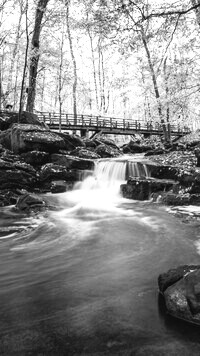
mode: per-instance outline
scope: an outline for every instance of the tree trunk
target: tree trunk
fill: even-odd
[[[46,9],[47,4],[49,0],[39,0],[37,4],[36,14],[35,19],[35,23],[33,33],[31,49],[30,61],[29,76],[29,83],[28,92],[27,105],[26,110],[30,112],[33,112],[35,100],[36,90],[36,82],[38,65],[40,53],[40,45],[39,41],[41,30],[41,26],[44,13]]]
[[[150,52],[148,46],[145,34],[143,30],[144,29],[141,29],[142,39],[143,44],[146,52],[149,66],[152,79],[153,83],[156,100],[157,100],[158,112],[160,120],[161,121],[163,130],[165,141],[168,141],[168,137],[166,128],[165,123],[163,117],[161,104],[160,99],[159,89],[158,88],[157,81],[153,65],[151,58]]]
[[[163,64],[164,76],[165,84],[166,100],[166,117],[168,132],[168,139],[170,143],[171,141],[171,133],[170,120],[170,116],[169,99],[169,85],[168,87],[169,72],[169,70],[167,74],[167,57],[166,57]]]
[[[94,54],[94,50],[92,36],[90,32],[89,27],[87,27],[87,31],[90,39],[90,44],[92,56],[93,72],[94,83],[95,89],[96,104],[97,110],[99,110],[99,106],[98,93],[97,81],[96,72],[95,59]]]
[[[73,49],[73,43],[70,29],[69,20],[69,1],[67,1],[66,4],[66,12],[67,28],[68,38],[69,42],[70,50],[73,66],[74,75],[73,90],[73,105],[74,123],[76,126],[77,122],[77,69],[75,57]]]
[[[62,106],[63,102],[62,97],[62,86],[63,88],[62,81],[63,63],[63,55],[64,37],[64,26],[63,24],[62,35],[60,47],[60,62],[59,66],[58,83],[58,90],[59,108],[59,132],[61,132],[61,128],[62,110]]]
[[[18,121],[20,122],[21,114],[23,109],[24,103],[24,85],[26,81],[27,65],[29,41],[28,26],[28,0],[26,0],[26,7],[25,12],[26,20],[26,47],[24,63],[23,75],[22,79],[21,90],[20,96],[19,111]]]

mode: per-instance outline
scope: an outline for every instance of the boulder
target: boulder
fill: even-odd
[[[67,182],[63,180],[58,180],[60,181],[52,181],[51,184],[51,193],[62,193],[73,189],[73,183],[71,182]]]
[[[40,182],[49,182],[57,180],[61,180],[70,181],[74,182],[78,180],[78,176],[76,172],[77,171],[72,171],[67,169],[66,167],[62,165],[58,165],[53,163],[47,163],[46,165],[42,166],[40,171],[39,174]]]
[[[53,153],[65,148],[65,143],[63,139],[57,134],[53,132],[49,131],[42,127],[38,125],[13,124],[11,131],[11,145],[12,149],[15,153],[19,153],[38,150],[39,151]]]
[[[41,166],[49,162],[50,162],[50,157],[49,153],[40,151],[31,151],[23,153],[20,156],[26,163],[36,167],[39,166]]]
[[[112,147],[104,144],[100,144],[95,150],[95,153],[101,157],[101,158],[105,158],[116,157],[120,155],[119,150]]]
[[[43,209],[45,206],[45,202],[42,198],[35,194],[25,193],[25,194],[19,197],[15,206],[17,210],[29,212],[32,211],[37,211]]]
[[[200,266],[190,265],[188,266],[181,266],[175,269],[171,269],[166,273],[160,275],[158,279],[159,289],[163,296],[165,300],[166,308],[169,314],[173,316],[184,320],[193,323],[200,324]]]
[[[31,174],[24,171],[15,169],[16,170],[12,170],[6,169],[8,170],[0,170],[0,185],[1,189],[11,189],[9,190],[18,189],[31,189],[35,186],[37,181],[35,176]]]
[[[23,111],[25,112],[22,112],[20,120],[19,121],[19,117],[18,113],[14,112],[8,112],[1,114],[1,118],[0,127],[1,130],[5,130],[9,129],[12,125],[16,123],[25,124],[37,125],[43,127],[48,128],[44,123],[39,120],[36,114]]]
[[[152,193],[153,193],[172,190],[179,184],[174,181],[170,180],[163,180],[148,178],[139,178],[135,177],[137,178],[129,178],[126,184],[122,184],[120,187],[120,190],[124,198],[132,199],[137,200],[148,200],[150,197]]]
[[[89,159],[85,159],[74,157],[69,155],[59,154],[52,154],[51,157],[51,162],[55,164],[62,165],[69,169],[89,170],[92,170],[94,167],[94,161]]]
[[[84,140],[83,140],[85,144],[86,148],[94,148],[94,150],[97,146],[97,143],[96,145],[95,140],[87,139],[89,138],[84,138]]]
[[[75,149],[77,147],[85,147],[85,144],[83,139],[76,135],[71,135],[67,133],[57,133],[57,135],[58,135],[64,140],[65,144],[65,150],[67,151],[71,151]]]
[[[85,148],[82,148],[78,147],[70,153],[71,155],[82,158],[89,159],[97,159],[101,158],[101,156],[95,152],[92,151]]]
[[[137,153],[141,153],[153,150],[154,148],[154,146],[153,145],[145,144],[140,144],[136,142],[131,140],[130,142],[122,147],[123,151],[123,153],[134,153],[132,154]]]

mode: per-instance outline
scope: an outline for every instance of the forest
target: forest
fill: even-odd
[[[0,111],[11,105],[13,111],[48,112],[63,112],[77,114],[91,114],[117,117],[132,120],[169,122],[188,126],[193,130],[199,128],[200,103],[199,98],[200,85],[199,81],[200,73],[200,0],[185,0],[181,1],[163,0],[56,0],[2,0],[0,7]]]

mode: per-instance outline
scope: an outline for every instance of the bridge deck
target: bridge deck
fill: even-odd
[[[59,120],[60,122],[60,127],[62,131],[71,130],[83,130],[97,132],[101,131],[102,133],[113,134],[130,135],[135,133],[139,133],[155,135],[163,135],[163,126],[159,123],[154,123],[150,122],[144,123],[143,121],[135,120],[128,120],[117,118],[106,117],[89,115],[78,115],[75,119],[73,114],[62,114],[61,117],[58,113],[38,112],[37,111],[37,115],[41,121],[45,122],[52,129],[59,130]],[[186,127],[181,127],[178,125],[170,125],[171,134],[175,136],[182,136],[190,132],[190,129]]]

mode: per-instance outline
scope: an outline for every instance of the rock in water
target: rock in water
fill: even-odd
[[[184,266],[179,266],[178,268],[170,270],[166,273],[161,274],[158,279],[159,289],[163,295],[165,300],[166,307],[169,314],[173,316],[195,324],[200,324],[200,265],[186,265]]]

